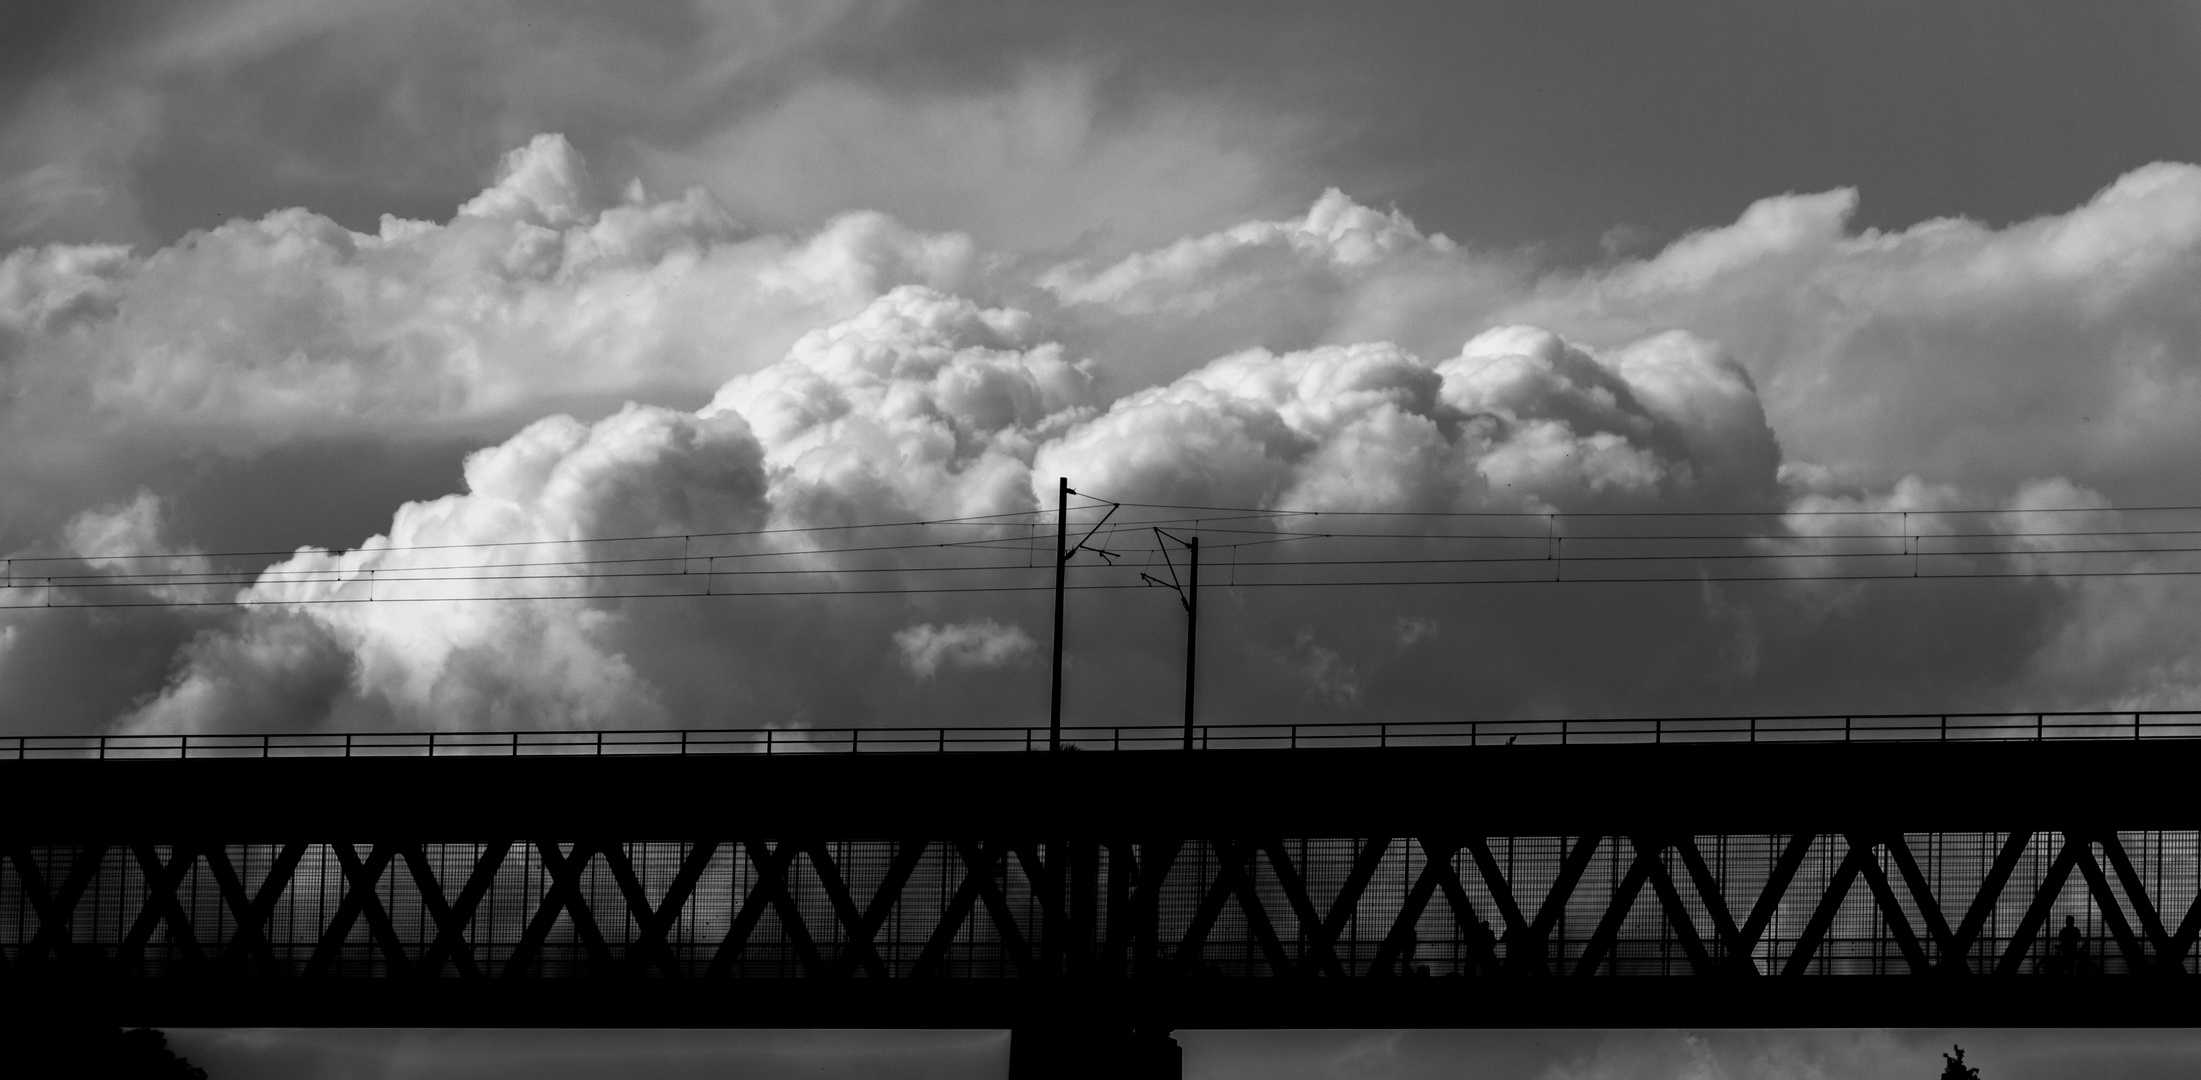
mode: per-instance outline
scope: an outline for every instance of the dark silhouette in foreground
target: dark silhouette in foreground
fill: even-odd
[[[2076,926],[2074,917],[2066,914],[2063,928],[2057,933],[2054,948],[2043,965],[2045,973],[2053,975],[2098,974],[2099,969],[2088,951],[2083,934]]]
[[[98,1077],[119,1080],[208,1080],[207,1073],[168,1048],[163,1032],[146,1028],[132,1029],[86,1025],[15,1027],[9,1034],[10,1053],[0,1060],[0,1074],[30,1080],[54,1080]]]
[[[1946,1065],[1939,1080],[1981,1080],[1978,1068],[1964,1065],[1964,1052],[1960,1045],[1953,1045],[1954,1055],[1942,1054]]]

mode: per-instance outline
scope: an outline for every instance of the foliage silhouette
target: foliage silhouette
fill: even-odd
[[[14,1026],[7,1036],[8,1052],[0,1060],[0,1074],[31,1080],[55,1080],[97,1077],[118,1080],[208,1080],[207,1073],[167,1048],[165,1035],[157,1030],[88,1025],[59,1025],[38,1027]]]
[[[1978,1068],[1964,1065],[1964,1052],[1960,1045],[1953,1045],[1954,1055],[1944,1054],[1945,1067],[1939,1080],[1981,1080]]]

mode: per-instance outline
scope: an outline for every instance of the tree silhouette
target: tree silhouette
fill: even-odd
[[[1964,1062],[1964,1052],[1960,1045],[1953,1045],[1954,1055],[1944,1054],[1945,1067],[1939,1080],[1981,1080],[1978,1068],[1966,1066]]]
[[[99,1077],[120,1080],[208,1080],[207,1073],[167,1048],[165,1035],[158,1030],[80,1025],[57,1025],[48,1027],[11,1026],[7,1037],[11,1051],[0,1057],[0,1074],[32,1080]]]

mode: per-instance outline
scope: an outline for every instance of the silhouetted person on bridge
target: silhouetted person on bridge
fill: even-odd
[[[1496,974],[1499,969],[1496,947],[1498,940],[1487,920],[1478,920],[1472,936],[1472,970],[1477,974]]]
[[[1430,970],[1425,966],[1418,966],[1413,963],[1418,946],[1418,934],[1410,928],[1405,933],[1398,960],[1398,975],[1405,976],[1428,975]]]
[[[1516,938],[1513,930],[1509,928],[1500,938],[1505,947],[1504,968],[1516,974],[1538,973],[1546,970],[1547,952],[1546,943],[1541,941],[1530,944]]]
[[[2090,974],[2094,972],[2094,966],[2086,947],[2084,935],[2076,926],[2074,917],[2067,914],[2063,928],[2056,934],[2053,950],[2048,957],[2045,966],[2046,973],[2056,975]]]

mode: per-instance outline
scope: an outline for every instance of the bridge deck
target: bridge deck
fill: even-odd
[[[2201,874],[2201,809],[2185,793],[2201,744],[2184,741],[1808,745],[1501,746],[1216,753],[354,758],[0,762],[0,990],[15,1007],[122,1006],[155,1023],[608,1023],[1007,1025],[1070,1014],[1174,1025],[1461,1024],[2189,1023]],[[2067,914],[2077,941],[2055,941]]]

